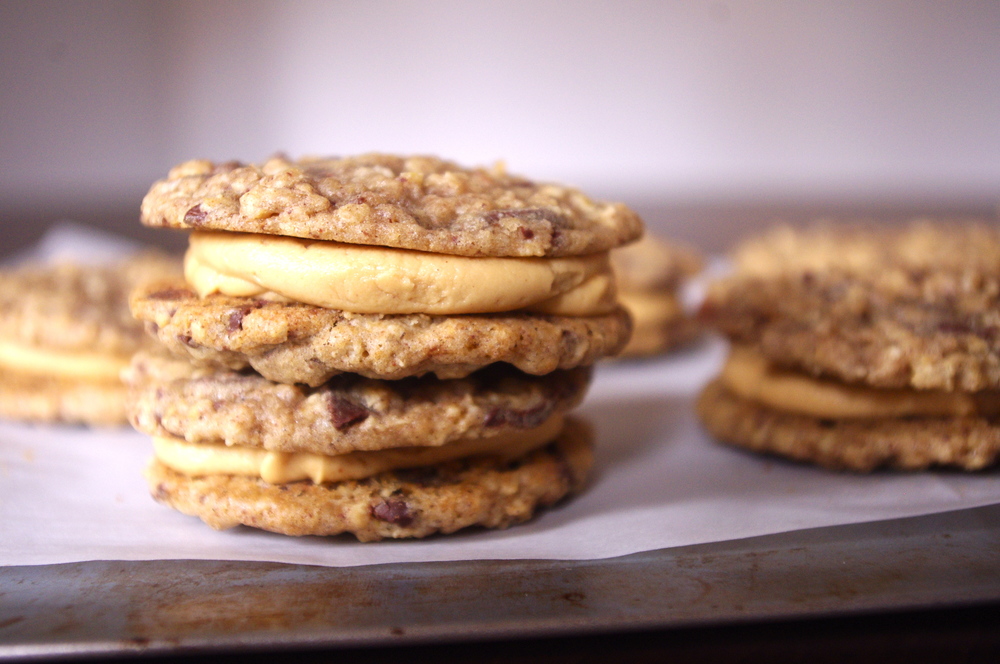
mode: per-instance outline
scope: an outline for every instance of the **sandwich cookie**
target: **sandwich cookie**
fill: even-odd
[[[190,162],[173,169],[167,179],[153,185],[142,206],[144,224],[192,229],[183,279],[146,285],[131,296],[132,311],[177,359],[137,356],[130,372],[132,423],[154,438],[155,459],[147,476],[155,498],[218,528],[242,524],[291,535],[352,533],[362,541],[450,532],[467,526],[506,527],[582,488],[592,459],[589,428],[565,415],[582,400],[594,361],[621,350],[631,331],[631,319],[618,303],[608,251],[642,233],[639,218],[624,205],[593,202],[575,189],[532,183],[499,170],[467,169],[435,158],[368,155],[344,159],[272,160],[260,166]]]
[[[118,377],[136,350],[153,344],[128,311],[128,292],[146,279],[159,279],[180,273],[180,262],[162,254],[144,253],[116,265],[91,265],[67,263],[30,264],[0,272],[0,416],[27,421],[112,425],[125,424],[125,388]]]
[[[820,227],[804,230],[781,228],[741,246],[736,252],[734,274],[711,285],[701,312],[704,320],[727,336],[734,346],[721,376],[706,388],[698,404],[698,412],[707,429],[720,440],[761,452],[769,452],[830,467],[866,471],[882,466],[913,470],[939,465],[975,470],[994,464],[1000,447],[1000,352],[995,333],[1000,327],[1000,232],[988,226],[962,221],[948,223],[915,222],[903,228]]]
[[[687,311],[683,302],[681,290],[685,283],[703,269],[703,260],[693,248],[663,240],[647,233],[641,240],[612,252],[611,258],[618,290],[618,299],[633,318],[633,335],[619,357],[636,357],[662,354],[690,342],[697,337],[700,330],[696,317]]]

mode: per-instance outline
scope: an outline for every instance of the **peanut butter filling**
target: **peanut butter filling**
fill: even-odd
[[[778,410],[825,419],[866,419],[917,416],[931,417],[992,416],[1000,413],[1000,392],[994,391],[973,393],[932,390],[888,389],[851,385],[834,380],[819,378],[775,367],[760,352],[744,347],[733,347],[721,375],[722,382],[729,390],[739,396]]]
[[[458,315],[526,310],[555,315],[584,316],[608,313],[616,307],[614,281],[606,252],[587,256],[562,258],[506,258],[453,256],[408,250],[256,234],[221,232],[192,232],[185,261],[185,277],[202,298],[211,293],[299,302],[356,313]]]
[[[178,472],[191,476],[220,474],[259,477],[268,483],[277,484],[309,479],[316,483],[363,479],[390,470],[427,466],[467,457],[489,455],[509,459],[517,458],[555,439],[564,426],[564,417],[557,414],[538,427],[524,431],[500,434],[492,437],[464,439],[438,447],[417,447],[357,452],[333,456],[304,452],[288,453],[241,446],[228,446],[223,443],[192,443],[173,437],[153,437],[154,453],[160,462]]]
[[[674,292],[668,291],[620,291],[618,295],[620,302],[632,316],[636,329],[645,328],[656,328],[668,321],[673,320],[685,314],[679,297]]]
[[[101,382],[114,382],[119,380],[119,373],[129,364],[129,357],[112,355],[83,351],[66,351],[22,344],[0,339],[0,368],[27,374],[50,377]]]

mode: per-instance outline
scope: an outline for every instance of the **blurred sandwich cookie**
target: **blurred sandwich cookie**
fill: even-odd
[[[633,318],[633,335],[619,356],[634,357],[661,354],[692,341],[698,334],[700,329],[696,317],[686,309],[681,291],[685,283],[701,271],[703,266],[702,259],[694,249],[675,243],[668,242],[647,233],[641,240],[612,252],[612,265],[616,275],[619,300]]]
[[[118,374],[128,365],[132,352],[151,343],[128,311],[129,290],[143,281],[180,273],[180,262],[159,254],[147,253],[115,265],[51,264],[30,264],[0,272],[0,415],[8,418],[39,422],[56,422],[104,425],[125,424],[125,391]]]
[[[735,273],[711,286],[702,311],[704,319],[730,339],[734,347],[721,376],[706,389],[698,404],[699,416],[717,438],[757,451],[773,453],[834,468],[864,471],[883,466],[914,470],[939,465],[975,470],[994,464],[1000,447],[1000,351],[995,334],[1000,325],[1000,232],[983,224],[956,222],[916,222],[903,228],[866,228],[858,226],[821,226],[806,230],[780,228],[737,249]]]

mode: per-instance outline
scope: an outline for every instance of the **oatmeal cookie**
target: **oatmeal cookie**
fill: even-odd
[[[698,415],[709,432],[719,440],[759,453],[769,453],[834,469],[866,472],[881,467],[909,470],[920,470],[935,466],[952,466],[967,470],[979,470],[995,463],[1000,453],[1000,428],[994,420],[983,417],[926,417],[830,420],[779,411],[736,396],[715,380],[702,392],[697,404]]]
[[[128,291],[146,279],[180,275],[180,259],[154,253],[143,253],[116,265],[55,264],[28,264],[0,272],[0,416],[36,422],[59,422],[98,425],[125,424],[125,390],[117,376],[135,350],[154,344],[128,312]]]
[[[72,351],[84,351],[114,354],[129,354],[147,342],[142,326],[131,317],[128,305],[128,296],[131,289],[148,280],[181,275],[181,259],[148,251],[118,264],[104,265],[88,265],[65,262],[51,265],[33,263],[0,272],[0,339],[29,346]]]
[[[154,184],[142,202],[141,219],[145,225],[189,229],[219,230],[269,234],[471,256],[571,256],[605,251],[640,237],[642,225],[637,215],[624,205],[592,201],[577,190],[553,184],[538,184],[506,173],[503,169],[466,168],[434,157],[372,154],[342,158],[310,158],[294,161],[278,156],[260,165],[190,161],[173,168],[167,178]]]
[[[93,426],[106,426],[121,425],[127,422],[125,409],[126,395],[125,386],[118,382],[71,380],[0,370],[0,417],[30,422],[55,422]]]
[[[837,223],[824,220],[801,229],[781,224],[760,235],[742,242],[732,253],[736,271],[745,276],[767,277],[790,273],[797,274],[835,269],[859,276],[886,269],[914,272],[923,270],[968,271],[975,273],[996,274],[1000,259],[1000,230],[991,223],[979,220],[958,218],[954,219],[917,219],[901,226],[887,226],[874,221]]]
[[[154,461],[147,470],[147,480],[153,497],[185,514],[197,516],[215,529],[227,529],[241,524],[287,535],[335,535],[350,532],[362,541],[396,538],[424,537],[436,533],[449,533],[471,526],[503,528],[529,519],[536,511],[582,489],[592,464],[591,433],[578,421],[570,421],[558,440],[515,461],[503,463],[492,457],[477,457],[424,468],[383,473],[365,480],[318,484],[303,481],[275,486],[249,477],[218,475],[188,478]]]
[[[590,366],[530,377],[507,365],[494,365],[462,379],[442,380],[429,376],[392,381],[367,379],[353,374],[340,374],[317,388],[274,383],[250,371],[239,372],[194,366],[186,360],[138,353],[125,377],[131,389],[129,411],[133,427],[152,436],[171,436],[193,442],[213,442],[285,452],[303,451],[331,455],[354,451],[441,445],[463,438],[484,438],[537,427],[554,415],[564,413],[580,404],[590,380]]]
[[[784,232],[778,235],[771,256],[761,242],[752,242],[734,274],[710,287],[700,318],[738,343],[755,345],[773,362],[812,373],[875,386],[974,391],[1000,387],[1000,350],[994,342],[1000,332],[1000,231],[979,225],[916,225],[905,228],[847,232],[843,237],[843,260],[836,259],[837,235],[828,229],[818,234]]]
[[[607,315],[587,317],[529,315],[521,313],[453,316],[355,314],[296,303],[285,303],[218,295],[199,298],[181,282],[161,282],[138,289],[131,297],[132,312],[171,352],[207,364],[238,370],[251,366],[268,380],[284,383],[301,383],[316,387],[344,371],[389,381],[433,372],[440,378],[460,378],[493,363],[506,362],[529,374],[538,374],[592,364],[597,358],[619,352],[631,332],[631,320],[621,308]]]

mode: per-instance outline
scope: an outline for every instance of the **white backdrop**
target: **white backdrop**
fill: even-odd
[[[511,170],[539,179],[569,181],[602,196],[689,199],[824,196],[900,196],[993,199],[1000,186],[1000,5],[994,1],[885,0],[790,2],[679,0],[620,2],[540,0],[481,3],[457,0],[373,1],[52,2],[0,0],[0,199],[95,194],[136,198],[174,163],[192,157],[259,159],[275,151],[343,154],[369,150],[431,152],[477,165],[504,158]]]

